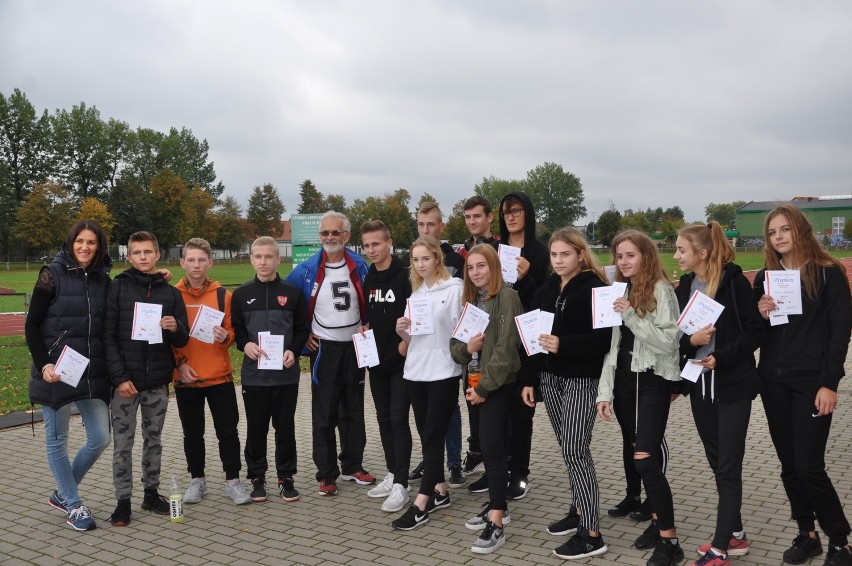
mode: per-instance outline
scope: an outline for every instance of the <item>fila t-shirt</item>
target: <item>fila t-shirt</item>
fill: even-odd
[[[353,284],[345,260],[335,263],[325,263],[325,276],[316,298],[312,323],[312,332],[322,339],[344,342],[352,340],[352,335],[356,333],[360,324],[360,315],[357,294]]]

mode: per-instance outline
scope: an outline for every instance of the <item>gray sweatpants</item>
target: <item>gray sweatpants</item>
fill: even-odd
[[[168,386],[164,385],[151,390],[144,391],[131,398],[120,397],[117,393],[113,394],[110,405],[111,410],[114,446],[113,455],[113,477],[116,499],[128,499],[132,496],[133,480],[132,452],[137,424],[137,408],[141,406],[143,444],[142,449],[142,482],[145,489],[155,489],[159,487],[162,448],[161,435],[168,406]]]

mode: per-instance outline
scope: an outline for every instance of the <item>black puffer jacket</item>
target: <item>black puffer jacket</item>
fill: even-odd
[[[101,337],[111,261],[107,255],[104,259],[104,265],[101,269],[88,271],[78,266],[64,245],[50,264],[42,269],[39,277],[48,279],[53,287],[53,293],[46,311],[34,307],[27,318],[26,324],[28,344],[34,358],[29,385],[30,402],[58,409],[66,404],[82,399],[97,398],[107,402],[109,398],[109,389]],[[59,356],[66,345],[89,359],[89,364],[77,387],[72,387],[64,382],[46,383],[42,377],[41,368],[48,363],[56,364]],[[39,295],[38,285],[33,296]],[[47,291],[43,297],[47,301]]]
[[[112,386],[116,387],[129,379],[140,393],[172,382],[175,361],[171,346],[182,347],[188,343],[188,329],[185,305],[180,292],[168,284],[160,274],[146,274],[131,267],[117,276],[108,289],[104,333],[104,346],[108,373]],[[175,332],[163,331],[163,343],[155,344],[131,339],[135,302],[163,304],[162,316],[173,316],[178,324]]]
[[[526,313],[532,309],[531,305],[534,294],[544,282],[551,271],[548,247],[536,238],[535,231],[536,225],[534,205],[528,195],[521,191],[513,191],[504,196],[500,204],[499,210],[502,211],[505,200],[510,197],[516,198],[522,202],[525,210],[524,215],[524,245],[521,251],[521,256],[529,261],[530,266],[526,276],[515,283],[511,286],[517,291]],[[500,237],[501,243],[509,244],[509,234],[504,217],[501,213],[499,217]]]

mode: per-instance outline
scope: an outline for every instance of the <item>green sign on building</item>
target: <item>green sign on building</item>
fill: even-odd
[[[294,266],[305,261],[319,251],[321,244],[319,233],[322,213],[314,213],[312,214],[291,214],[292,253],[292,260]]]

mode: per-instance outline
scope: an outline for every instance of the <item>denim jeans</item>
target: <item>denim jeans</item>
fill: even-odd
[[[68,450],[68,436],[72,404],[67,404],[56,410],[46,406],[42,407],[45,431],[46,449],[48,463],[55,479],[59,495],[65,502],[69,509],[79,506],[82,502],[78,492],[78,486],[88,471],[110,443],[111,437],[109,430],[108,405],[101,399],[83,399],[76,402],[86,434],[86,442],[81,446],[72,463],[69,459]]]

